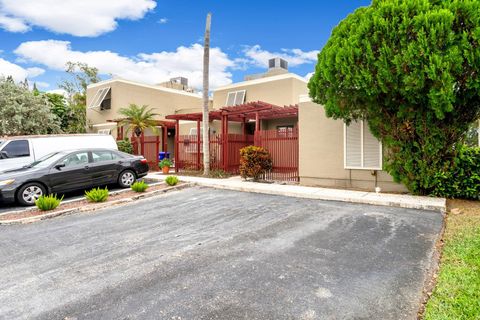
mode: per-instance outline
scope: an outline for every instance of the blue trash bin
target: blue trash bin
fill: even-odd
[[[170,159],[170,154],[169,152],[165,152],[161,151],[163,152],[159,152],[158,158],[160,161],[166,158],[169,159]]]

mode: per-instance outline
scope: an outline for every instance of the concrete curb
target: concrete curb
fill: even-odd
[[[416,209],[433,211],[446,212],[446,198],[438,198],[408,195],[392,194],[383,193],[377,194],[373,192],[334,189],[310,187],[295,185],[266,184],[260,183],[256,183],[233,178],[227,179],[217,179],[179,176],[180,181],[195,183],[200,186],[210,187],[219,189],[258,193],[283,196],[311,199],[365,204]],[[149,179],[164,180],[162,176],[149,175]]]
[[[131,197],[103,203],[99,203],[77,208],[71,208],[67,209],[43,214],[37,216],[17,219],[13,219],[0,221],[0,225],[26,224],[43,220],[56,217],[70,215],[79,212],[92,212],[114,206],[131,203],[141,199],[149,198],[166,193],[170,191],[180,190],[196,185],[193,183],[185,183],[177,186],[168,187],[164,189],[141,193]],[[113,191],[110,195],[118,194],[129,190],[131,189],[123,189],[125,190]],[[82,201],[85,199],[74,199],[63,203],[72,203]],[[36,208],[29,209],[19,212],[26,212],[35,210]],[[17,213],[20,211],[14,211],[10,213]]]

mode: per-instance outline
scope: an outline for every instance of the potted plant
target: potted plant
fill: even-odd
[[[162,171],[164,174],[168,174],[171,166],[173,165],[172,161],[170,159],[164,158],[166,159],[161,160],[158,165],[162,170]]]

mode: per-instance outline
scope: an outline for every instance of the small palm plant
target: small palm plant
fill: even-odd
[[[132,130],[136,137],[137,147],[137,154],[141,153],[140,152],[140,137],[146,129],[151,129],[154,133],[158,132],[156,120],[154,118],[158,115],[151,110],[153,109],[148,109],[148,105],[139,106],[135,104],[131,104],[126,108],[121,108],[119,112],[124,118],[117,124],[120,126],[127,126],[126,134],[127,133]]]

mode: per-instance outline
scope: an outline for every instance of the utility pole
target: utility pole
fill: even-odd
[[[203,154],[204,176],[209,176],[210,172],[210,161],[209,138],[209,62],[210,40],[211,17],[211,13],[207,13],[206,24],[204,43],[203,71],[203,115],[202,119],[203,133]],[[201,134],[198,131],[197,134]]]

